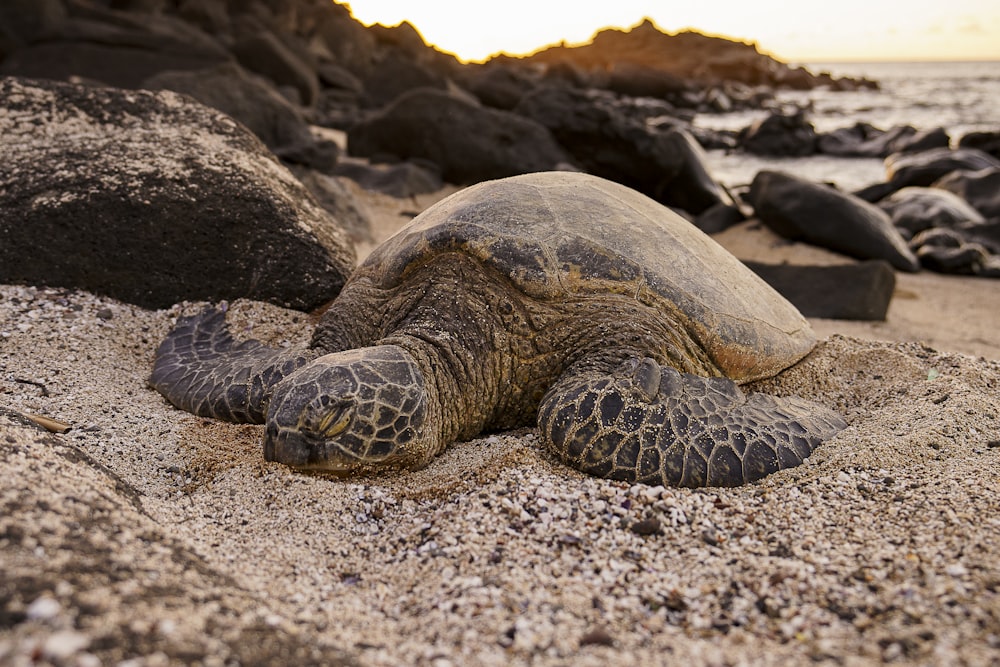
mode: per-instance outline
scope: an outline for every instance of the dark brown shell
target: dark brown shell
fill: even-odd
[[[771,376],[806,355],[816,342],[810,326],[797,309],[703,232],[664,206],[625,186],[591,175],[569,172],[542,172],[485,182],[466,188],[432,206],[371,253],[351,279],[368,278],[376,287],[392,288],[405,283],[412,269],[445,252],[461,252],[479,260],[484,266],[509,278],[512,290],[542,301],[589,294],[615,293],[627,295],[683,321],[688,333],[729,377],[741,381]]]

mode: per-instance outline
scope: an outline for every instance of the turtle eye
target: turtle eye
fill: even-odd
[[[331,438],[336,436],[345,430],[351,419],[353,411],[351,410],[349,405],[334,406],[320,421],[318,432],[325,437]]]

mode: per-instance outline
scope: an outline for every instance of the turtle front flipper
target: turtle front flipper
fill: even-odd
[[[745,393],[728,378],[704,378],[661,366],[649,358],[628,362],[609,374],[592,371],[576,373],[571,369],[548,391],[540,406],[538,422],[542,436],[562,461],[592,475],[634,482],[692,487],[711,486],[734,486],[754,481],[778,470],[799,465],[818,445],[844,428],[847,423],[832,410],[799,398]]]
[[[270,348],[255,340],[236,343],[226,324],[224,311],[217,308],[208,308],[197,315],[180,318],[175,326],[158,348],[149,384],[175,406],[200,416],[212,417],[228,421],[260,423],[264,421],[270,389],[279,381],[308,362],[313,357],[304,352]]]

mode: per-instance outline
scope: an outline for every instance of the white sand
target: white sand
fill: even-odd
[[[64,534],[42,524],[50,514],[69,527],[75,502],[115,506],[91,530],[116,535],[112,559],[131,574],[101,586],[97,613],[83,605],[75,579],[40,586],[34,600],[7,600],[8,613],[51,598],[59,611],[0,628],[0,663],[21,664],[48,645],[68,650],[51,664],[87,664],[90,655],[113,662],[124,654],[106,646],[116,623],[162,639],[134,640],[132,657],[162,652],[134,664],[166,664],[181,637],[201,655],[227,656],[256,626],[267,628],[273,641],[343,649],[364,665],[842,664],[1000,664],[1000,333],[1000,286],[994,281],[926,275],[900,276],[887,323],[813,322],[826,341],[803,362],[760,388],[815,399],[839,409],[851,425],[803,465],[744,488],[696,491],[642,487],[588,478],[549,459],[529,428],[456,445],[422,471],[376,478],[341,480],[301,475],[260,458],[261,427],[213,422],[173,409],[145,385],[154,349],[182,308],[153,312],[79,292],[0,286],[0,407],[45,415],[73,424],[70,433],[37,442],[20,430],[0,443],[5,469],[0,486],[0,508],[34,508],[0,516],[0,570],[27,578],[31,567],[74,561],[72,549],[51,536]],[[236,302],[230,315],[235,331],[274,343],[306,341],[314,318],[258,303]],[[782,243],[749,223],[720,238],[741,257],[811,261],[821,251]],[[380,238],[435,197],[404,202],[364,194]],[[92,469],[58,455],[60,441],[77,447],[124,482]],[[157,576],[172,593],[169,604],[151,602]],[[268,663],[264,650],[241,660]]]

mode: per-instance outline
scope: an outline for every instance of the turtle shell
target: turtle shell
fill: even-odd
[[[810,326],[797,309],[710,237],[666,207],[631,188],[591,175],[569,172],[542,172],[483,182],[460,191],[433,205],[373,251],[357,269],[351,280],[368,279],[376,287],[390,289],[404,283],[414,269],[448,252],[463,252],[510,280],[511,288],[535,299],[548,300],[610,293],[628,296],[680,322],[724,374],[739,382],[771,376],[802,358],[816,343]]]

